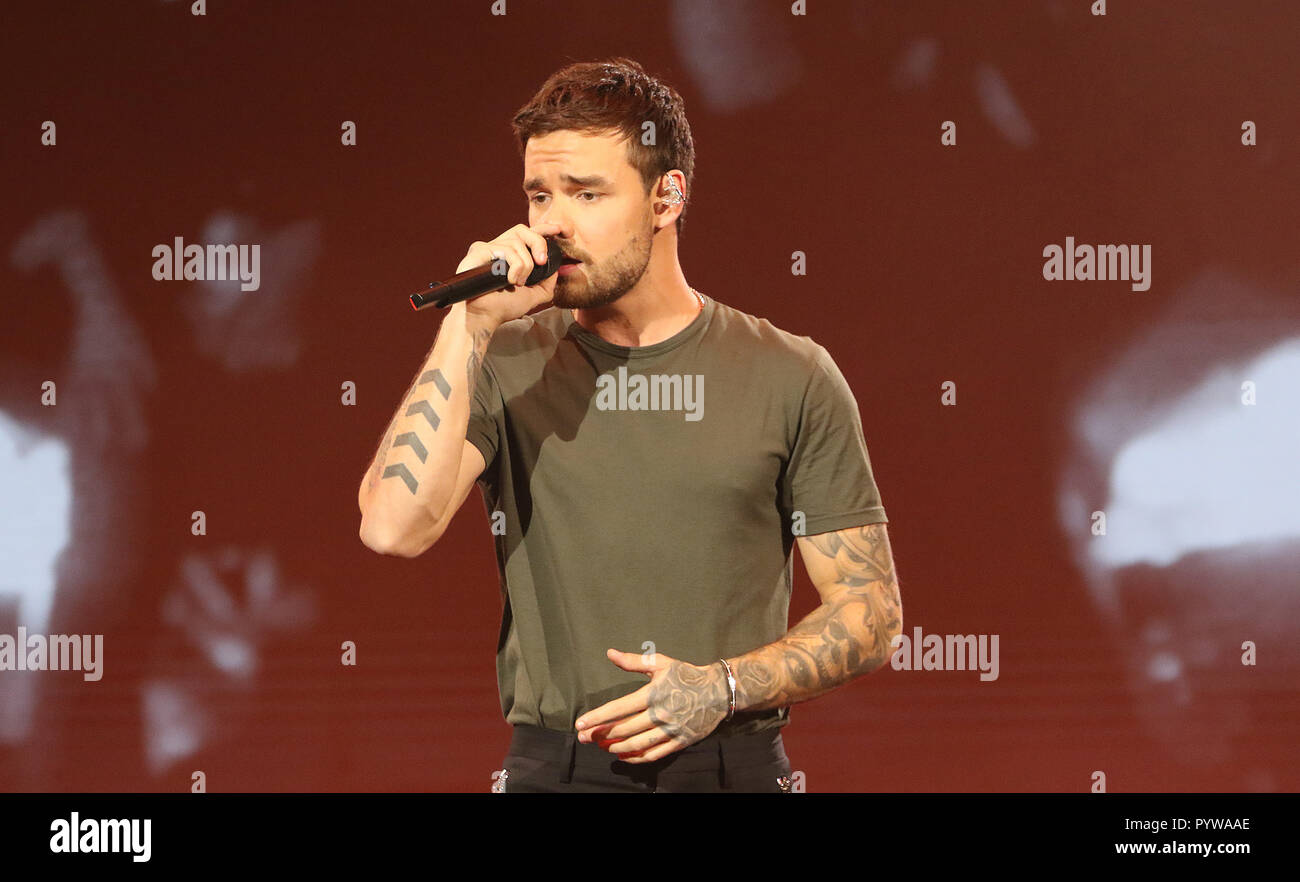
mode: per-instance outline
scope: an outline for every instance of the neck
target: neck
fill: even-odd
[[[646,272],[634,287],[612,304],[594,309],[576,309],[571,311],[576,322],[608,342],[627,347],[640,347],[652,345],[675,335],[691,323],[701,311],[701,301],[686,282],[674,251],[666,266],[657,267],[653,253]]]

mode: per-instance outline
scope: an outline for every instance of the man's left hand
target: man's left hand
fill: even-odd
[[[651,762],[705,738],[726,718],[729,707],[729,691],[721,664],[701,667],[655,652],[648,656],[609,649],[606,656],[623,670],[646,673],[652,680],[633,693],[611,701],[583,715],[576,721],[579,741],[594,743],[630,763]]]

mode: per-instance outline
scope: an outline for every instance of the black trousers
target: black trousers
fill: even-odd
[[[779,731],[722,737],[715,734],[651,763],[628,763],[594,744],[578,742],[576,732],[565,732],[518,724],[513,729],[510,747],[493,792],[546,793],[583,792],[618,793],[683,792],[705,793],[750,792],[790,793],[791,769]]]

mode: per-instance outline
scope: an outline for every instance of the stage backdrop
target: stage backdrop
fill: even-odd
[[[381,557],[358,541],[357,486],[386,425],[436,335],[439,311],[412,312],[405,295],[452,272],[472,240],[492,238],[527,216],[509,118],[547,76],[566,62],[629,54],[684,95],[699,157],[680,256],[688,282],[713,298],[825,345],[856,394],[900,573],[906,635],[984,647],[962,670],[884,669],[792,711],[786,749],[807,790],[1297,790],[1300,655],[1300,334],[1296,87],[1300,5],[1274,2],[739,2],[293,2],[124,0],[116,3],[12,2],[4,12],[0,285],[0,635],[99,635],[98,670],[0,670],[0,789],[189,791],[199,771],[209,791],[487,790],[509,743],[493,672],[501,604],[484,501],[476,489],[440,543],[419,559]],[[153,250],[182,243],[258,243],[258,281],[155,281]],[[817,604],[797,560],[792,624]]]

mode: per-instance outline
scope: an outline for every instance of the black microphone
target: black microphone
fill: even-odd
[[[493,273],[494,260],[485,265],[462,272],[441,283],[430,282],[428,290],[411,294],[409,299],[414,309],[418,310],[431,305],[444,308],[453,304],[508,287],[510,284],[506,273]],[[547,238],[548,259],[546,263],[536,265],[523,283],[526,287],[536,285],[557,272],[566,256],[554,238]]]

